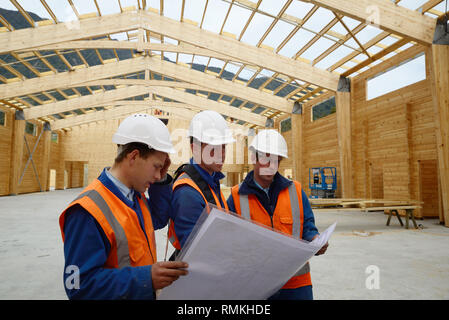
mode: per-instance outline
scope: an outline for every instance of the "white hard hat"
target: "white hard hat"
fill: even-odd
[[[263,130],[258,133],[253,140],[249,147],[250,151],[251,150],[268,154],[272,154],[280,156],[284,158],[288,158],[288,149],[287,144],[283,136],[277,131],[273,129]]]
[[[135,114],[125,118],[112,138],[112,142],[119,145],[123,145],[134,142],[142,143],[148,145],[149,148],[168,153],[174,153],[176,152],[172,144],[169,131],[165,124],[159,119],[147,114]]]
[[[195,115],[192,120],[189,127],[188,136],[196,139],[204,143],[215,146],[220,145],[227,144],[235,142],[235,141],[225,119],[216,111],[206,110],[208,111],[203,111]]]

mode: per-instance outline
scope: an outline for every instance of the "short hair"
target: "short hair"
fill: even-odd
[[[128,154],[135,150],[139,150],[139,156],[144,159],[146,159],[157,150],[150,148],[146,144],[137,142],[134,142],[123,145],[118,145],[118,154],[114,161],[117,164],[121,162],[125,159]]]

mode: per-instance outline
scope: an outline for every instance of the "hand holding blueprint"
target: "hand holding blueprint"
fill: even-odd
[[[253,300],[266,299],[279,290],[329,239],[335,228],[336,222],[312,242],[303,241],[270,229],[213,207],[209,214],[203,213],[177,259],[189,263],[188,275],[180,278],[167,288],[163,289],[158,299],[163,300],[245,300]]]

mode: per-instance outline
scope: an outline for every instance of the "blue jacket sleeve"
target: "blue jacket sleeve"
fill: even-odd
[[[234,203],[232,194],[228,197],[227,202],[227,203],[229,210],[235,213],[236,213],[235,205]]]
[[[164,228],[167,225],[170,215],[172,195],[172,183],[165,184],[152,184],[148,190],[149,199],[148,200],[154,229],[156,230]]]
[[[206,205],[204,199],[198,191],[187,185],[182,185],[173,190],[172,209],[172,218],[174,222],[175,233],[180,243],[182,248]]]
[[[154,299],[151,274],[151,266],[133,267],[126,267],[119,269],[107,269],[103,267],[109,254],[110,246],[108,239],[95,219],[84,209],[80,206],[73,206],[66,214],[64,229],[65,236],[64,249],[65,262],[64,273],[64,287],[69,299],[100,299],[104,300],[115,299]],[[79,269],[79,277],[75,271]]]
[[[319,234],[318,230],[315,225],[315,221],[313,212],[310,203],[306,194],[302,189],[303,214],[304,213],[303,233],[302,238],[307,241],[311,241],[315,235]]]

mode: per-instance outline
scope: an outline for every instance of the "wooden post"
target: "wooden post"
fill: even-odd
[[[446,31],[448,22],[446,18],[438,20],[434,40],[431,51],[432,53],[432,63],[429,64],[432,69],[431,76],[432,92],[435,114],[438,162],[439,166],[439,178],[440,182],[445,226],[449,228],[449,89],[449,35]]]
[[[42,191],[48,191],[49,189],[49,178],[48,180],[49,174],[50,153],[51,143],[51,132],[50,123],[46,122],[43,129],[44,130],[42,140],[43,138],[43,142],[42,163],[40,176]]]
[[[412,180],[413,174],[415,170],[413,159],[413,147],[412,128],[411,107],[412,107],[410,103],[406,103],[404,107],[405,123],[405,142],[407,149],[407,154],[408,176],[408,196],[409,200],[413,199],[414,195],[414,189],[412,184]]]
[[[294,109],[291,117],[292,135],[292,142],[293,152],[289,153],[292,158],[293,174],[293,180],[299,181],[302,185],[304,184],[302,172],[302,166],[303,152],[302,148],[303,144],[303,123],[302,106],[296,105]]]
[[[338,134],[338,143],[340,158],[340,172],[339,176],[341,180],[342,194],[342,198],[353,198],[352,165],[352,158],[351,135],[351,84],[349,79],[341,77],[338,89],[336,93],[337,128]]]
[[[12,140],[11,147],[11,165],[9,185],[9,195],[18,195],[18,183],[20,176],[22,166],[23,158],[24,141],[25,127],[25,120],[24,115],[22,110],[16,110],[13,128]]]

